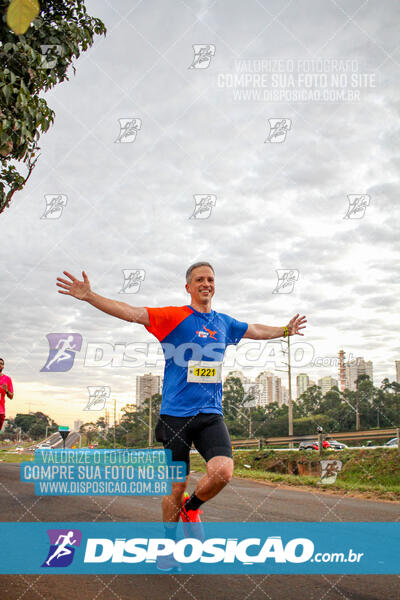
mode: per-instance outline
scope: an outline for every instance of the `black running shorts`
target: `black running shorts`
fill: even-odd
[[[232,458],[232,446],[228,430],[222,415],[214,413],[200,413],[194,416],[186,417],[173,416],[164,414],[160,415],[155,430],[155,436],[157,441],[163,443],[165,449],[170,449],[172,452],[172,461],[185,461],[188,476],[190,472],[190,450],[193,442],[195,447],[205,460],[207,462],[215,456],[226,456]]]

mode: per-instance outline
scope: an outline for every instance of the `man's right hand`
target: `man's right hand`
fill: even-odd
[[[61,289],[57,291],[62,294],[70,295],[78,299],[86,301],[93,306],[112,316],[122,319],[126,321],[141,324],[147,327],[151,326],[148,312],[145,307],[133,307],[126,303],[103,297],[93,292],[90,287],[90,283],[85,271],[82,271],[83,281],[80,281],[66,271],[62,271],[71,281],[57,277],[57,284]]]
[[[89,280],[84,270],[82,271],[83,281],[80,281],[71,274],[66,271],[62,271],[66,276],[70,278],[71,281],[58,277],[57,280],[57,286],[66,291],[58,290],[59,293],[69,295],[81,300],[87,300],[91,291]]]

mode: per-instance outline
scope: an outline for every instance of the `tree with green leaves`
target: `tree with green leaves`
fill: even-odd
[[[58,428],[57,423],[47,415],[39,411],[27,414],[18,413],[12,422],[15,427],[21,428],[21,431],[28,435],[33,439],[36,440],[44,437],[46,433],[46,427],[48,434],[54,433]]]
[[[301,417],[303,416],[307,416],[316,412],[319,412],[320,408],[320,404],[322,399],[321,387],[314,385],[307,388],[300,397],[295,405],[295,416]]]
[[[89,16],[83,0],[39,0],[0,0],[0,161],[1,165],[0,186],[0,214],[9,205],[15,192],[22,189],[29,178],[38,158],[39,147],[38,142],[41,134],[47,131],[54,120],[55,114],[41,94],[67,78],[70,66],[75,73],[72,61],[77,58],[93,44],[95,35],[104,35],[107,29],[100,19]],[[15,162],[21,163],[24,168],[22,174],[17,170]]]
[[[232,376],[228,376],[224,382],[223,391],[223,409],[225,422],[232,437],[248,437],[248,409],[246,409],[245,404],[247,398],[240,378]]]

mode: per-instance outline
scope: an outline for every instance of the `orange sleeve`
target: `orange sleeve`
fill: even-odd
[[[194,312],[187,306],[180,307],[172,306],[157,308],[145,307],[149,314],[150,326],[145,326],[147,330],[152,333],[160,342],[188,316]]]

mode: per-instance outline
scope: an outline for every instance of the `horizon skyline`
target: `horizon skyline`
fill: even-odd
[[[114,395],[117,402],[117,422],[120,420],[123,408],[129,404],[136,405],[136,378],[134,388],[131,392],[115,393],[110,398],[108,406],[100,410],[83,410],[72,413],[70,411],[63,413],[55,411],[50,414],[49,409],[43,409],[31,410],[30,406],[33,402],[33,400],[20,401],[26,408],[20,408],[12,407],[13,400],[6,399],[6,417],[15,418],[16,414],[27,414],[37,412],[42,412],[57,422],[61,420],[72,429],[74,420],[81,420],[85,423],[97,420],[98,416],[104,415],[106,409],[110,414],[113,412],[112,403]],[[264,372],[271,373],[276,377],[280,379],[282,388],[288,393],[288,384],[286,375],[277,374],[273,369],[264,369],[251,376],[251,382],[255,383],[255,377]],[[296,390],[296,392],[292,392],[293,398],[293,402],[297,402],[297,380],[296,379],[298,375],[308,375],[311,381],[313,378],[309,373],[303,371],[296,374],[292,372],[292,390]],[[318,381],[324,377],[331,377],[339,382],[339,376],[334,376],[330,373],[328,373],[316,378],[315,385],[318,385]],[[381,378],[378,385],[375,384],[375,376],[372,382],[375,387],[379,387],[384,379],[387,378],[391,382],[396,382],[396,372],[394,378],[386,377]],[[163,371],[158,373],[151,372],[152,375],[163,377]],[[227,372],[223,380],[225,382],[230,370],[222,368]],[[136,373],[135,377],[147,374],[149,373]],[[243,376],[247,378],[249,377],[242,371]],[[129,396],[125,401],[122,396]],[[87,403],[88,397],[83,401]],[[93,419],[88,417],[93,414]],[[85,419],[85,415],[89,418]]]

